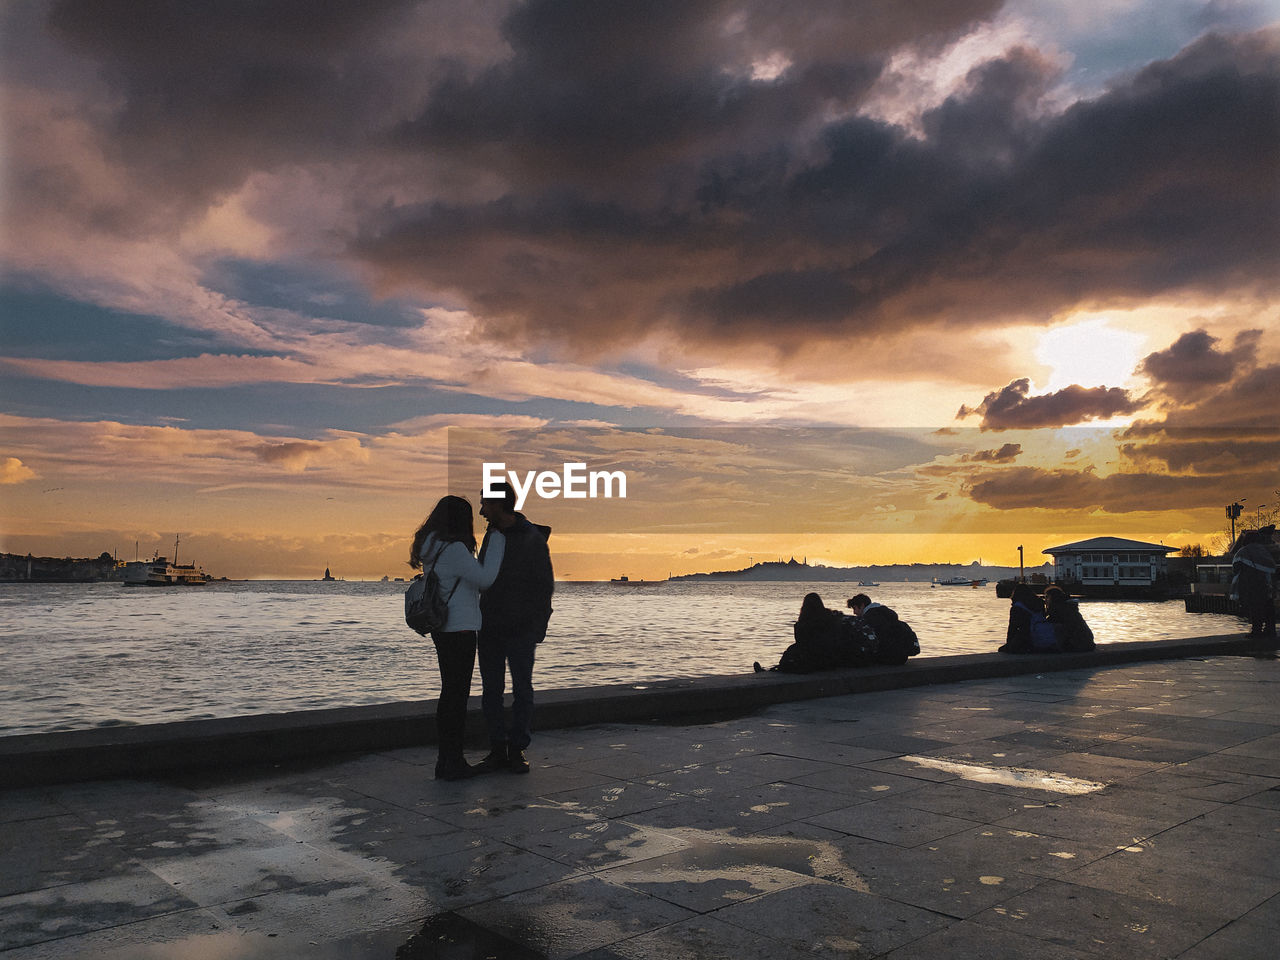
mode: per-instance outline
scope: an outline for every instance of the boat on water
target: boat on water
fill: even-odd
[[[142,586],[155,587],[178,586],[202,586],[214,579],[195,563],[181,564],[177,563],[179,537],[175,536],[174,559],[171,563],[166,557],[156,555],[150,560],[125,563],[124,586]]]
[[[612,584],[625,586],[644,585],[663,582],[659,580],[643,580],[645,579],[634,580],[625,575],[617,578],[612,578],[609,582]]]
[[[960,576],[956,576],[940,580],[936,578],[932,581],[932,586],[959,586],[980,587],[989,582],[986,578],[975,578]]]
[[[881,585],[879,582],[863,580],[858,582],[858,586],[863,587],[876,587]]]
[[[127,586],[201,586],[206,584],[213,578],[195,564],[183,564],[171,563],[166,557],[158,556],[148,561],[127,563],[123,583]]]

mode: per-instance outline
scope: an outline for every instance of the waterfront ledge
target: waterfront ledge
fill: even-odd
[[[23,786],[126,777],[154,776],[186,770],[214,769],[391,749],[435,743],[435,699],[384,704],[0,737],[1,786]],[[1239,635],[1107,644],[1087,653],[1030,655],[976,654],[917,659],[903,666],[849,669],[802,675],[764,673],[537,691],[537,728],[546,730],[606,723],[647,723],[741,714],[782,702],[972,680],[1158,660],[1220,656],[1274,654],[1275,641]],[[483,724],[477,705],[469,712],[468,729],[482,739]]]

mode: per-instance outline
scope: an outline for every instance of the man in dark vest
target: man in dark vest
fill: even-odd
[[[505,535],[506,549],[496,580],[480,597],[481,623],[477,646],[482,685],[482,706],[492,750],[479,765],[484,769],[527,773],[531,769],[524,753],[530,743],[534,697],[532,674],[537,644],[544,640],[550,615],[554,580],[548,545],[550,527],[533,524],[515,510],[516,494],[510,483],[497,483],[489,487],[498,496],[482,498],[480,514]],[[505,682],[509,670],[513,699],[509,724],[504,715]],[[478,556],[482,564],[490,536],[487,532]]]

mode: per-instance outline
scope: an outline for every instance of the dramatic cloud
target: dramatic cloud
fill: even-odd
[[[1143,473],[1100,476],[1090,471],[1052,470],[1029,467],[1016,467],[974,481],[966,491],[972,500],[1003,510],[1021,509],[1100,510],[1110,513],[1193,509],[1221,498],[1221,479],[1216,477],[1198,477]]]
[[[1022,445],[1018,443],[1007,443],[996,449],[990,449],[964,455],[960,458],[962,462],[998,463],[1005,463],[1012,462],[1022,451]]]
[[[1143,402],[1133,399],[1124,389],[1103,387],[1087,388],[1073,385],[1053,393],[1034,397],[1029,397],[1030,379],[1022,378],[997,391],[990,393],[975,407],[961,406],[956,419],[981,414],[981,429],[987,430],[1023,429],[1066,426],[1094,419],[1104,419],[1132,413],[1141,408]]]
[[[1139,371],[1151,377],[1161,389],[1173,396],[1182,399],[1193,397],[1203,392],[1205,388],[1228,383],[1239,368],[1253,365],[1261,330],[1244,331],[1236,336],[1232,349],[1226,352],[1217,350],[1218,338],[1201,329],[1181,335],[1167,350],[1150,353],[1143,361]]]
[[[978,323],[1069,309],[1082,302],[1122,302],[1179,291],[1275,288],[1279,108],[1275,41],[1260,35],[1242,38],[1211,37],[1098,97],[1055,115],[1040,103],[1054,67],[1023,49],[974,69],[963,89],[925,116],[923,140],[886,123],[852,115],[824,123],[833,102],[856,107],[866,83],[857,69],[825,73],[820,87],[798,63],[763,90],[748,80],[721,90],[708,117],[697,99],[674,97],[716,135],[691,142],[678,125],[648,149],[625,150],[628,163],[615,162],[617,143],[589,97],[566,138],[554,140],[513,121],[492,134],[539,170],[563,173],[554,185],[530,175],[485,204],[400,205],[368,225],[354,248],[391,283],[462,297],[495,327],[534,337],[593,343],[668,326],[690,339],[751,338],[847,333],[939,321]],[[516,62],[542,62],[554,34],[512,34]],[[450,101],[488,103],[494,91],[472,84],[451,91]],[[475,134],[467,114],[456,117],[457,137]],[[576,173],[597,154],[604,160],[594,177]],[[671,109],[650,106],[635,123],[646,130],[645,117]],[[549,105],[532,105],[520,102],[541,118]]]
[[[1052,97],[1060,59],[1025,46],[990,50],[916,126],[900,126],[869,109],[878,80],[980,31],[1002,8],[999,1],[777,5],[762,0],[609,4],[578,0],[467,4],[378,0],[372,3],[177,4],[155,0],[130,5],[128,15],[89,0],[59,0],[48,13],[40,60],[20,55],[9,73],[25,84],[50,86],[54,68],[68,78],[58,115],[77,114],[90,131],[60,151],[53,142],[19,154],[21,222],[58,210],[91,232],[165,237],[232,198],[255,197],[252,211],[278,232],[357,258],[388,288],[467,307],[490,334],[591,352],[668,331],[691,344],[835,337],[941,323],[982,325],[1179,292],[1272,291],[1276,282],[1280,157],[1280,71],[1275,34],[1212,35],[1065,109]]]

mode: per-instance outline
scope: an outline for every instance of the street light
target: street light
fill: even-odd
[[[1226,507],[1226,514],[1231,522],[1231,547],[1234,548],[1236,539],[1235,530],[1236,520],[1243,511],[1242,502],[1248,498],[1240,498],[1238,501],[1234,502]]]

